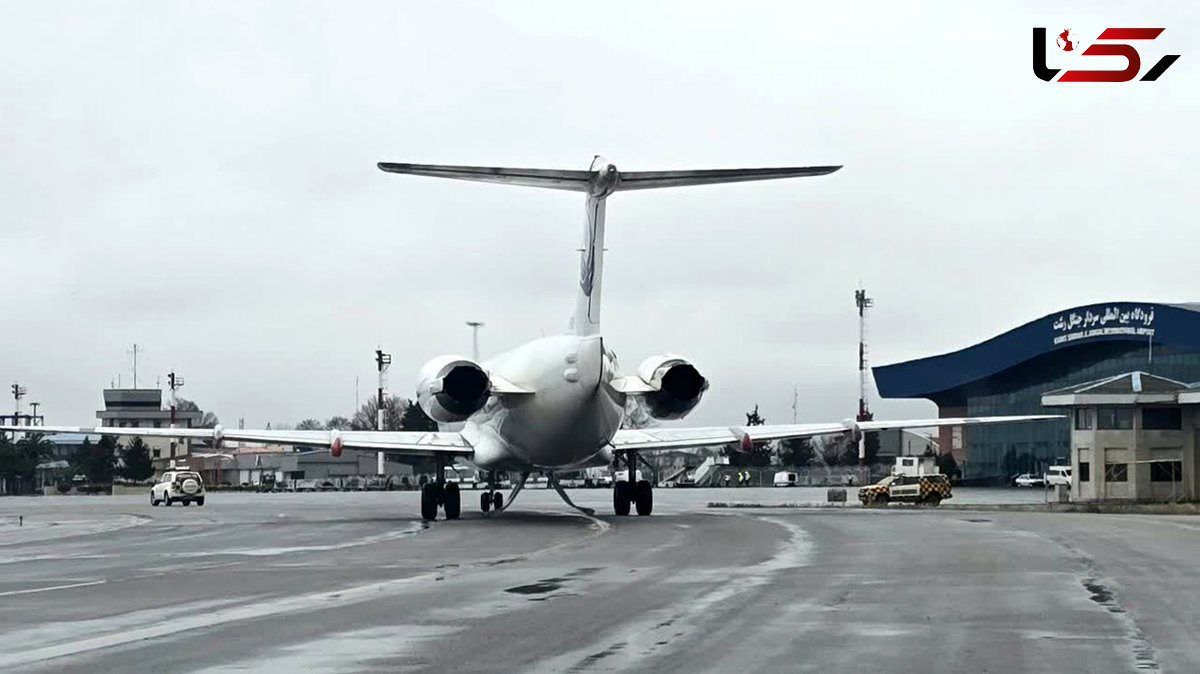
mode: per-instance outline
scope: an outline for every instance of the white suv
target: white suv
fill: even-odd
[[[1071,483],[1071,466],[1067,465],[1053,465],[1048,467],[1047,472],[1044,477],[1045,483],[1050,486],[1063,485],[1070,487]]]
[[[179,469],[174,469],[164,472],[158,483],[151,487],[150,504],[155,507],[161,503],[169,507],[176,502],[181,502],[186,506],[194,502],[199,506],[203,506],[205,502],[205,490],[201,476],[195,471]]]

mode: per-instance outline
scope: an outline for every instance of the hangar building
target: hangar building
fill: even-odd
[[[1053,413],[1042,406],[1041,395],[1047,392],[1138,370],[1181,382],[1200,382],[1200,303],[1180,304],[1113,302],[1071,308],[1039,318],[972,346],[953,352],[872,368],[877,387],[882,398],[925,398],[937,404],[939,417]],[[1066,421],[939,429],[938,445],[953,453],[963,471],[963,479],[979,482],[1004,481],[1021,472],[1041,473],[1048,464],[1070,462],[1070,425]]]

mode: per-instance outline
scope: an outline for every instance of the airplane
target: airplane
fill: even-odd
[[[621,375],[616,356],[600,331],[606,204],[611,195],[623,191],[829,175],[842,167],[834,166],[623,172],[606,159],[595,157],[587,171],[394,163],[378,163],[378,169],[392,173],[584,192],[586,211],[574,313],[566,334],[539,338],[481,363],[457,354],[434,357],[418,373],[417,403],[439,424],[439,431],[322,431],[172,428],[38,427],[40,432],[64,432],[206,440],[219,448],[224,441],[327,447],[335,458],[346,449],[375,451],[408,457],[432,457],[438,478],[421,489],[421,516],[434,521],[440,508],[447,520],[461,517],[461,495],[457,485],[444,479],[446,463],[462,460],[485,472],[489,487],[479,495],[481,511],[508,509],[532,472],[546,472],[549,483],[567,505],[592,515],[592,510],[575,505],[555,477],[557,473],[595,466],[625,467],[627,476],[636,476],[639,463],[649,466],[642,454],[656,451],[730,446],[741,451],[772,441],[832,434],[850,434],[861,445],[864,431],[1036,421],[1061,418],[1055,415],[950,418],[747,426],[622,428],[628,398],[635,396],[655,420],[684,419],[699,403],[710,383],[689,359],[669,352],[643,359],[633,374]],[[648,480],[616,480],[611,494],[616,516],[653,513],[653,486]],[[504,470],[521,474],[506,500],[498,489],[498,477]],[[30,431],[28,426],[0,426],[1,431]]]

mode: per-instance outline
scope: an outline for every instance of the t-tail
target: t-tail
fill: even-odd
[[[621,172],[610,162],[597,155],[587,171],[392,163],[378,163],[379,168],[388,172],[586,192],[586,218],[581,257],[579,284],[575,311],[572,321],[572,333],[582,336],[599,334],[601,288],[603,267],[605,208],[607,198],[615,192],[621,191],[826,175],[837,170],[842,166],[830,166],[631,172]]]

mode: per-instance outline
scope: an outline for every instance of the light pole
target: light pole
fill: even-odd
[[[466,325],[472,328],[472,358],[477,362],[479,359],[479,353],[478,336],[479,328],[485,325],[483,322],[475,321],[467,321]]]
[[[387,371],[392,361],[392,355],[383,352],[380,348],[375,351],[378,374],[376,430],[381,431],[385,430],[385,407],[384,392],[386,385],[386,379]],[[385,475],[385,453],[381,451],[377,453],[377,475]]]
[[[15,402],[13,420],[13,425],[19,425],[19,420],[21,409],[21,399],[26,395],[27,391],[26,387],[22,386],[17,383],[13,383],[11,387]]]
[[[169,396],[169,428],[174,429],[176,425],[177,395],[177,390],[184,385],[184,379],[173,371],[168,374]],[[177,447],[177,439],[171,438],[169,445],[169,459],[173,461],[176,457]]]

